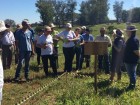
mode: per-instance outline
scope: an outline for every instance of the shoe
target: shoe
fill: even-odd
[[[38,65],[38,68],[42,68],[42,66],[40,65]]]
[[[132,90],[136,89],[135,88],[135,85],[134,84],[130,84],[126,89],[127,91]]]
[[[12,68],[8,66],[7,69],[11,69]]]
[[[33,79],[25,78],[25,82],[26,80],[27,82],[32,80]]]
[[[8,69],[6,68],[8,67],[3,67],[4,70]]]
[[[115,81],[113,79],[109,79],[109,83],[111,84]]]
[[[19,79],[21,78],[17,77],[12,80],[15,82],[19,82],[21,80]]]

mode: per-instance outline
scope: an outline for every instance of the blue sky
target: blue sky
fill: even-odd
[[[11,19],[15,20],[17,24],[18,23],[19,23],[24,19],[30,19],[28,20],[32,23],[34,22],[38,22],[40,21],[40,17],[39,13],[35,12],[37,11],[37,8],[35,6],[35,2],[38,0],[0,0],[0,20]],[[120,1],[124,1],[124,9],[128,9],[127,10],[133,7],[140,7],[140,1],[138,0],[117,0]],[[115,1],[116,0],[109,0],[110,6],[109,14],[108,15],[110,19],[115,19],[113,11],[113,5]],[[83,0],[77,0],[78,4],[77,8],[77,12],[80,8],[79,6],[81,2],[81,1],[85,1]]]

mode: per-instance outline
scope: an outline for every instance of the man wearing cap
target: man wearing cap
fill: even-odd
[[[126,33],[128,37],[128,39],[126,43],[126,46],[124,54],[124,58],[125,66],[127,70],[129,76],[130,82],[130,83],[127,89],[134,89],[136,84],[136,73],[137,65],[140,57],[140,53],[139,46],[140,48],[139,44],[140,44],[138,39],[136,37],[136,32],[137,30],[135,26],[133,25],[129,25],[131,26],[127,26],[126,30],[125,28],[126,32]]]
[[[41,49],[41,53],[43,65],[44,71],[46,76],[48,76],[48,58],[50,60],[51,66],[53,70],[54,74],[55,77],[57,74],[56,62],[55,62],[53,54],[53,39],[50,33],[51,33],[52,29],[51,31],[51,27],[47,26],[46,26],[44,30],[44,34],[40,37],[38,43],[37,44]]]
[[[74,45],[75,47],[74,41],[77,40],[76,37],[75,33],[73,33],[75,32],[70,29],[72,29],[72,25],[69,23],[66,24],[66,29],[57,35],[56,38],[58,38],[58,39],[63,41],[63,51],[65,59],[65,64],[64,71],[67,72],[71,72],[72,70],[72,63],[74,56]]]
[[[110,73],[110,64],[109,55],[109,51],[107,54],[103,55],[98,55],[98,67],[101,72],[101,69],[103,69],[103,59],[105,63],[104,70],[105,68],[105,73],[108,74]],[[111,47],[112,46],[112,42],[110,37],[104,33],[106,33],[106,28],[105,27],[101,27],[100,30],[100,35],[97,36],[95,40],[97,42],[108,42],[108,47]]]
[[[23,59],[25,62],[25,78],[28,82],[29,78],[29,63],[31,54],[34,55],[34,51],[33,38],[32,32],[28,29],[28,22],[24,20],[22,22],[22,27],[23,25],[22,29],[19,30],[16,34],[17,34],[16,37],[17,35],[16,39],[16,43],[17,45],[15,46],[18,46],[18,51],[16,52],[19,52],[19,56],[18,65],[16,71],[14,80],[17,81],[19,81],[20,73],[22,65]]]
[[[15,40],[13,32],[10,30],[10,25],[8,24],[4,25],[7,26],[5,27],[9,29],[6,31],[5,32],[2,38],[1,37],[2,47],[2,54],[3,68],[6,69],[10,69],[12,60],[12,53],[14,49],[15,45]]]
[[[4,83],[4,79],[3,81],[4,78],[3,73],[3,68],[1,58],[1,54],[0,57],[0,103],[1,105],[2,95],[2,91]],[[5,25],[4,21],[0,20],[0,38],[3,37],[4,34],[7,29],[5,26]],[[1,49],[0,48],[0,50],[1,50]]]
[[[84,44],[87,44],[85,43],[88,42],[93,42],[94,40],[93,34],[92,36],[90,33],[90,29],[86,28],[88,29],[85,29],[85,33],[82,34],[82,35],[84,42],[84,43],[82,46],[82,52],[80,60],[80,69],[81,71],[84,59],[85,57],[86,64],[86,68],[90,67],[90,55],[85,55],[84,52]]]
[[[82,30],[81,31],[81,35],[85,34],[86,32],[86,26],[82,26],[81,28]]]
[[[57,27],[52,23],[50,25],[52,31],[51,34],[53,38],[54,48],[54,54],[52,55],[54,55],[57,67],[58,68],[59,67],[58,62],[58,49],[59,47],[58,42],[59,38],[58,40],[55,36],[60,33],[53,28]]]

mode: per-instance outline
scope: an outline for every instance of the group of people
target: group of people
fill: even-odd
[[[58,42],[61,41],[63,42],[63,52],[65,60],[64,63],[64,72],[70,72],[74,69],[72,67],[73,63],[74,55],[76,55],[76,70],[82,70],[82,66],[84,61],[86,62],[86,68],[90,67],[90,55],[85,55],[84,52],[84,45],[89,42],[108,42],[108,47],[112,47],[112,60],[110,60],[110,56],[109,52],[103,55],[98,55],[98,65],[99,71],[100,71],[104,69],[106,74],[110,74],[111,75],[109,80],[112,82],[114,79],[115,73],[116,71],[118,75],[117,79],[120,80],[121,78],[121,68],[123,64],[125,64],[130,80],[130,84],[128,88],[135,88],[136,80],[136,70],[140,54],[139,47],[139,41],[136,37],[136,33],[137,29],[134,25],[131,25],[127,26],[126,31],[127,37],[128,35],[128,40],[125,42],[123,34],[123,31],[119,29],[114,30],[113,34],[114,38],[113,42],[110,37],[106,34],[106,28],[104,27],[100,28],[100,35],[99,35],[94,38],[92,34],[91,35],[91,30],[85,26],[75,28],[74,32],[72,29],[72,25],[68,22],[65,26],[65,30],[61,32],[56,31],[55,29],[55,25],[53,24],[48,25],[50,26],[45,26],[44,29],[38,29],[37,34],[34,38],[34,32],[30,25],[28,20],[23,20],[22,23],[22,27],[21,25],[17,25],[17,29],[13,34],[11,30],[10,31],[10,27],[7,23],[6,26],[3,21],[0,21],[0,37],[2,45],[2,59],[3,69],[8,69],[11,67],[12,57],[12,52],[14,48],[15,50],[15,63],[17,63],[17,67],[16,69],[14,81],[19,81],[20,77],[20,73],[23,61],[25,62],[25,78],[28,82],[29,78],[29,65],[30,57],[37,53],[37,59],[38,67],[40,67],[40,62],[41,62],[40,58],[42,58],[43,68],[46,76],[48,76],[48,59],[50,62],[50,66],[51,66],[55,77],[57,74],[57,70],[59,66],[58,61],[58,52],[59,46]]]

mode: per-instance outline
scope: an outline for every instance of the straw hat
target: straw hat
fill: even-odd
[[[137,30],[135,25],[129,25],[131,26],[127,26],[127,28],[123,30],[128,31],[137,31],[138,29]]]
[[[125,33],[121,30],[119,29],[115,29],[114,28],[113,33],[117,35],[117,36],[124,37],[123,33]]]
[[[56,27],[52,22],[50,25],[51,29],[52,28]]]
[[[0,20],[0,32],[2,32],[6,30],[7,29],[9,28],[6,28],[4,21]]]

